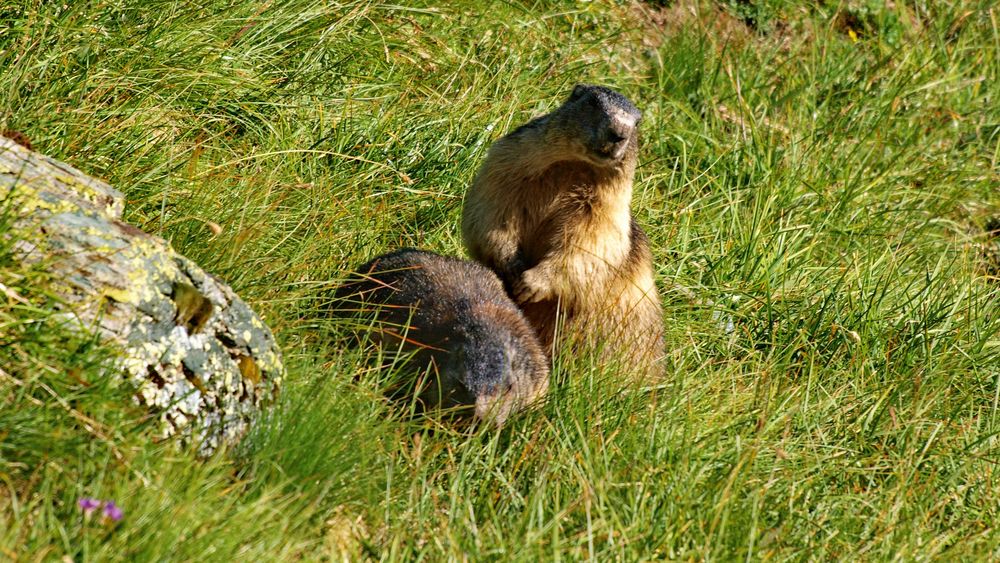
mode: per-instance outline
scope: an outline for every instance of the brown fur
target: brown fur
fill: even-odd
[[[630,362],[638,372],[651,375],[659,371],[658,361],[663,353],[661,306],[653,278],[652,258],[646,237],[629,212],[638,148],[638,110],[626,99],[609,89],[579,85],[561,107],[494,142],[467,195],[463,215],[463,237],[470,255],[496,271],[539,335],[542,344],[548,351],[557,339],[579,341]]]

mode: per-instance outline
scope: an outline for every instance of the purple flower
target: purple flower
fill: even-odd
[[[108,501],[104,504],[103,511],[103,515],[112,521],[117,522],[123,518],[123,511],[112,501]]]
[[[78,505],[83,511],[85,515],[88,515],[98,508],[101,504],[100,500],[88,497],[79,498]]]

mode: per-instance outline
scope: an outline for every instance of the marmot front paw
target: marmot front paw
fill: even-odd
[[[516,302],[521,303],[531,303],[553,298],[554,292],[550,282],[550,278],[537,270],[537,268],[533,268],[525,271],[514,289],[514,297]]]

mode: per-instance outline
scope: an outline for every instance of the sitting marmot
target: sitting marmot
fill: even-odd
[[[462,221],[463,240],[471,256],[497,272],[515,301],[521,306],[548,353],[557,335],[600,349],[625,361],[639,374],[653,375],[661,371],[659,362],[663,354],[662,310],[653,277],[652,259],[647,238],[632,217],[629,209],[637,157],[641,113],[628,99],[606,87],[579,85],[559,108],[516,129],[493,144],[466,197]]]
[[[371,340],[389,352],[397,350],[409,356],[408,368],[424,371],[430,366],[431,378],[418,393],[422,405],[471,410],[476,417],[501,426],[510,413],[525,406],[547,392],[549,371],[547,360],[532,329],[514,303],[507,297],[497,276],[479,264],[412,249],[403,249],[376,258],[360,267],[336,292],[335,312],[341,316],[359,316],[366,327],[370,327]]]

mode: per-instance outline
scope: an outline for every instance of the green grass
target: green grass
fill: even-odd
[[[281,399],[239,448],[205,461],[152,439],[146,420],[110,369],[112,353],[54,318],[44,268],[25,270],[11,258],[12,240],[0,240],[0,438],[0,558],[97,560],[480,559],[984,559],[1000,557],[1000,317],[1000,287],[982,260],[983,224],[1000,210],[1000,12],[989,0],[942,2],[794,2],[532,3],[397,6],[363,2],[186,3],[122,1],[0,4],[0,126],[26,133],[37,149],[106,180],[127,194],[126,219],[159,237],[229,283],[268,320],[284,349],[290,373]],[[548,402],[497,432],[466,433],[428,421],[410,421],[377,393],[382,380],[359,353],[344,348],[345,326],[322,315],[321,302],[344,272],[377,253],[408,245],[459,255],[461,198],[492,139],[558,104],[578,80],[611,85],[644,110],[644,137],[633,208],[652,241],[666,313],[668,377],[653,388],[621,388],[617,371],[584,358],[560,358]],[[126,515],[114,528],[80,517],[80,496],[115,499]]]

